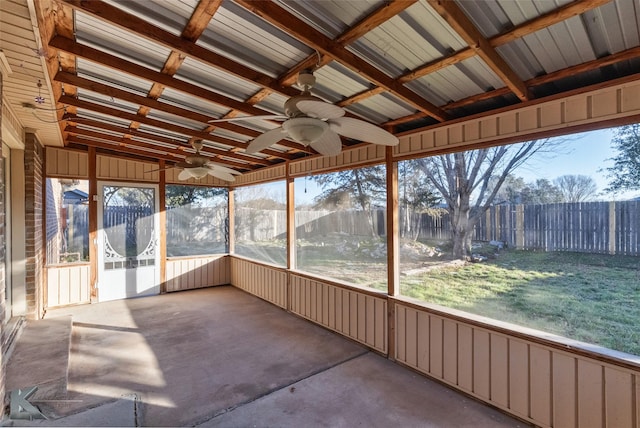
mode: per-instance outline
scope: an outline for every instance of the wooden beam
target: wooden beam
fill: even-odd
[[[362,76],[368,79],[376,85],[384,88],[417,109],[424,112],[441,121],[447,120],[448,116],[444,111],[429,102],[394,79],[390,77],[353,53],[343,48],[323,34],[294,15],[288,12],[274,3],[265,1],[257,2],[249,0],[239,0],[235,2],[286,32],[321,53],[331,57]]]
[[[164,160],[159,160],[159,181],[158,185],[159,217],[159,255],[160,263],[159,270],[160,294],[164,294],[167,292],[166,273],[166,266],[167,262],[166,257],[167,240],[166,223],[166,168]]]
[[[95,147],[89,147],[88,152],[89,191],[88,209],[89,237],[89,250],[90,270],[89,274],[90,296],[91,303],[96,303],[98,300],[98,251],[98,203],[102,203],[101,195],[98,195],[97,174],[97,156]]]
[[[181,37],[192,42],[196,41],[202,34],[222,3],[222,0],[200,0],[193,12],[187,24],[182,32]]]
[[[475,26],[460,7],[454,1],[432,0],[427,0],[430,5],[455,30],[498,76],[502,79],[509,88],[523,101],[528,99],[528,90],[524,83],[520,78],[490,44],[487,40]]]

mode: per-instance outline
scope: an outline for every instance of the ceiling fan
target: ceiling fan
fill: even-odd
[[[340,135],[350,138],[380,145],[390,146],[397,145],[399,141],[397,137],[383,129],[366,121],[349,117],[344,117],[346,112],[343,108],[323,101],[319,98],[311,95],[310,90],[315,85],[315,78],[310,70],[305,70],[298,75],[298,85],[303,88],[302,93],[287,100],[284,105],[285,115],[271,115],[210,120],[210,122],[250,120],[283,120],[281,126],[260,135],[250,142],[245,151],[250,154],[258,152],[288,137],[305,146],[310,146],[322,155],[332,156],[340,153],[342,146]]]
[[[191,178],[200,179],[208,175],[210,175],[225,181],[235,181],[234,175],[242,175],[237,171],[219,164],[214,163],[209,161],[207,157],[200,155],[200,151],[203,146],[203,141],[195,141],[191,143],[195,150],[195,154],[186,157],[184,162],[178,162],[173,166],[165,169],[174,168],[180,168],[184,169],[178,175],[178,180],[187,180]],[[151,172],[158,170],[146,171]]]

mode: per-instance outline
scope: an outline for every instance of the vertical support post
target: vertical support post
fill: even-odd
[[[98,291],[97,287],[98,275],[98,255],[97,251],[98,229],[98,215],[97,211],[98,203],[101,203],[101,198],[98,194],[97,177],[97,156],[95,147],[89,147],[88,152],[89,189],[89,249],[90,271],[90,302],[95,304],[98,300]]]
[[[286,169],[286,203],[287,239],[286,243],[287,255],[287,266],[286,289],[286,300],[287,310],[291,311],[291,303],[290,299],[291,293],[291,270],[296,268],[296,243],[295,210],[295,180],[289,176],[289,166],[287,162]]]
[[[295,202],[294,179],[287,177],[286,186],[286,203],[287,239],[286,243],[287,257],[287,269],[291,270],[296,268],[295,229]]]
[[[232,255],[235,251],[235,213],[234,188],[229,188],[228,193],[228,253]]]
[[[398,163],[393,161],[393,147],[386,147],[386,154],[387,219],[387,240],[388,296],[393,297],[399,295],[399,219],[398,192]],[[395,303],[393,299],[387,299],[388,308],[387,329],[387,353],[390,360],[395,360]]]
[[[617,245],[616,238],[617,238],[616,233],[616,202],[612,201],[609,204],[609,235],[608,233],[609,239],[609,254],[613,255],[616,254],[616,243]]]
[[[160,294],[163,294],[167,292],[166,274],[166,252],[167,244],[166,221],[166,178],[165,161],[160,159],[159,164],[160,169],[159,174],[158,202],[159,208],[159,240],[160,276]]]

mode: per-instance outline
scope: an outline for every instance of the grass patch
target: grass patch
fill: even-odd
[[[534,328],[640,356],[640,259],[632,257],[600,255],[576,253],[553,253],[518,251],[506,251],[495,259],[458,268],[433,270],[423,275],[401,278],[401,291],[403,295],[507,322]]]

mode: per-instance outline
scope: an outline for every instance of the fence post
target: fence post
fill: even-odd
[[[609,204],[609,254],[616,254],[616,202],[612,201]]]
[[[515,206],[516,216],[516,248],[524,249],[525,245],[524,232],[524,207],[521,203]]]

